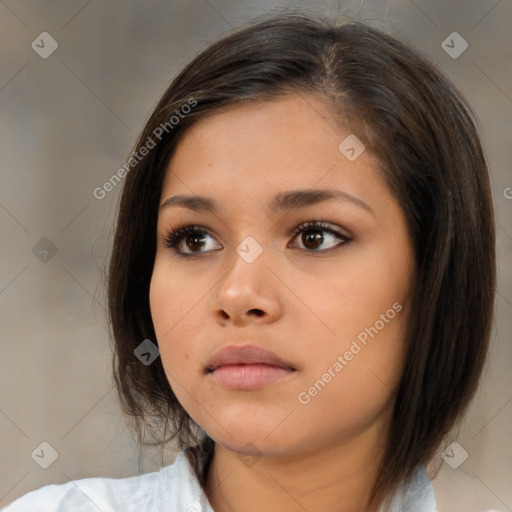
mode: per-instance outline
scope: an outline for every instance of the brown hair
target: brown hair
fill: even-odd
[[[147,367],[134,356],[134,349],[146,338],[156,341],[149,304],[149,288],[156,251],[156,225],[164,175],[171,156],[185,130],[202,117],[218,114],[225,105],[275,98],[293,91],[317,95],[325,100],[354,130],[380,162],[380,170],[405,213],[414,246],[417,274],[408,333],[408,351],[403,375],[397,393],[390,430],[372,497],[385,497],[401,482],[409,479],[419,464],[427,464],[469,404],[477,388],[490,340],[496,275],[495,260],[495,227],[487,164],[470,108],[451,82],[415,50],[391,36],[362,23],[348,20],[340,23],[308,14],[292,13],[254,22],[211,44],[191,61],[171,83],[145,126],[135,148],[135,154],[158,132],[160,139],[144,158],[132,160],[123,188],[109,269],[108,296],[112,335],[115,344],[114,375],[124,410],[135,418],[141,442],[145,426],[153,433],[163,426],[164,434],[155,434],[157,444],[176,436],[181,448],[200,443],[187,452],[202,485],[215,444],[208,436],[201,444],[194,432],[197,426],[177,400],[167,380],[160,358]],[[173,114],[179,122],[169,123]]]

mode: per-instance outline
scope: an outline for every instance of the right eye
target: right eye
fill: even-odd
[[[208,243],[208,238],[214,240],[207,230],[201,226],[191,225],[186,225],[172,231],[165,237],[164,244],[167,248],[173,249],[177,254],[182,255],[190,256],[203,254],[206,251],[214,249],[212,242]],[[197,250],[195,249],[207,248],[203,251]]]

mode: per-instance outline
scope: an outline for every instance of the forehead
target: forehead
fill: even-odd
[[[348,127],[336,122],[329,111],[329,105],[315,97],[303,94],[286,96],[275,100],[254,102],[232,105],[216,114],[200,119],[184,133],[170,160],[164,182],[162,194],[179,193],[186,194],[217,195],[229,194],[230,200],[268,197],[271,191],[289,189],[342,187],[346,192],[354,195],[363,194],[369,185],[383,186],[377,173],[377,160],[366,150],[352,162],[340,149],[340,144],[349,137],[355,137]]]

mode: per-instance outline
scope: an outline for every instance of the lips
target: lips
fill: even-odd
[[[215,354],[208,364],[207,369],[211,372],[222,366],[233,365],[268,365],[283,368],[290,370],[295,370],[291,364],[283,360],[273,353],[255,345],[246,345],[244,346],[229,346],[221,349]]]
[[[226,390],[238,392],[252,392],[285,382],[294,376],[296,371],[290,364],[271,352],[254,345],[236,346],[232,345],[224,348],[217,352],[209,363],[206,370],[208,378],[217,385]]]
[[[288,362],[282,359],[275,354],[255,345],[230,345],[217,351],[208,364],[206,371],[207,377],[221,388],[230,392],[252,392],[266,389],[270,386],[283,384],[296,374],[296,369]]]

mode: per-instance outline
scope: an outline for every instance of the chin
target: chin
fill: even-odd
[[[248,425],[242,424],[238,424],[234,426],[225,425],[228,433],[220,427],[216,425],[214,428],[207,431],[208,435],[213,439],[216,444],[229,451],[243,456],[260,457],[264,456],[269,457],[276,457],[296,452],[293,446],[297,445],[297,450],[300,446],[299,439],[295,442],[288,436],[277,435],[276,431],[270,437],[269,432],[273,431],[265,425],[259,427],[253,423]]]

